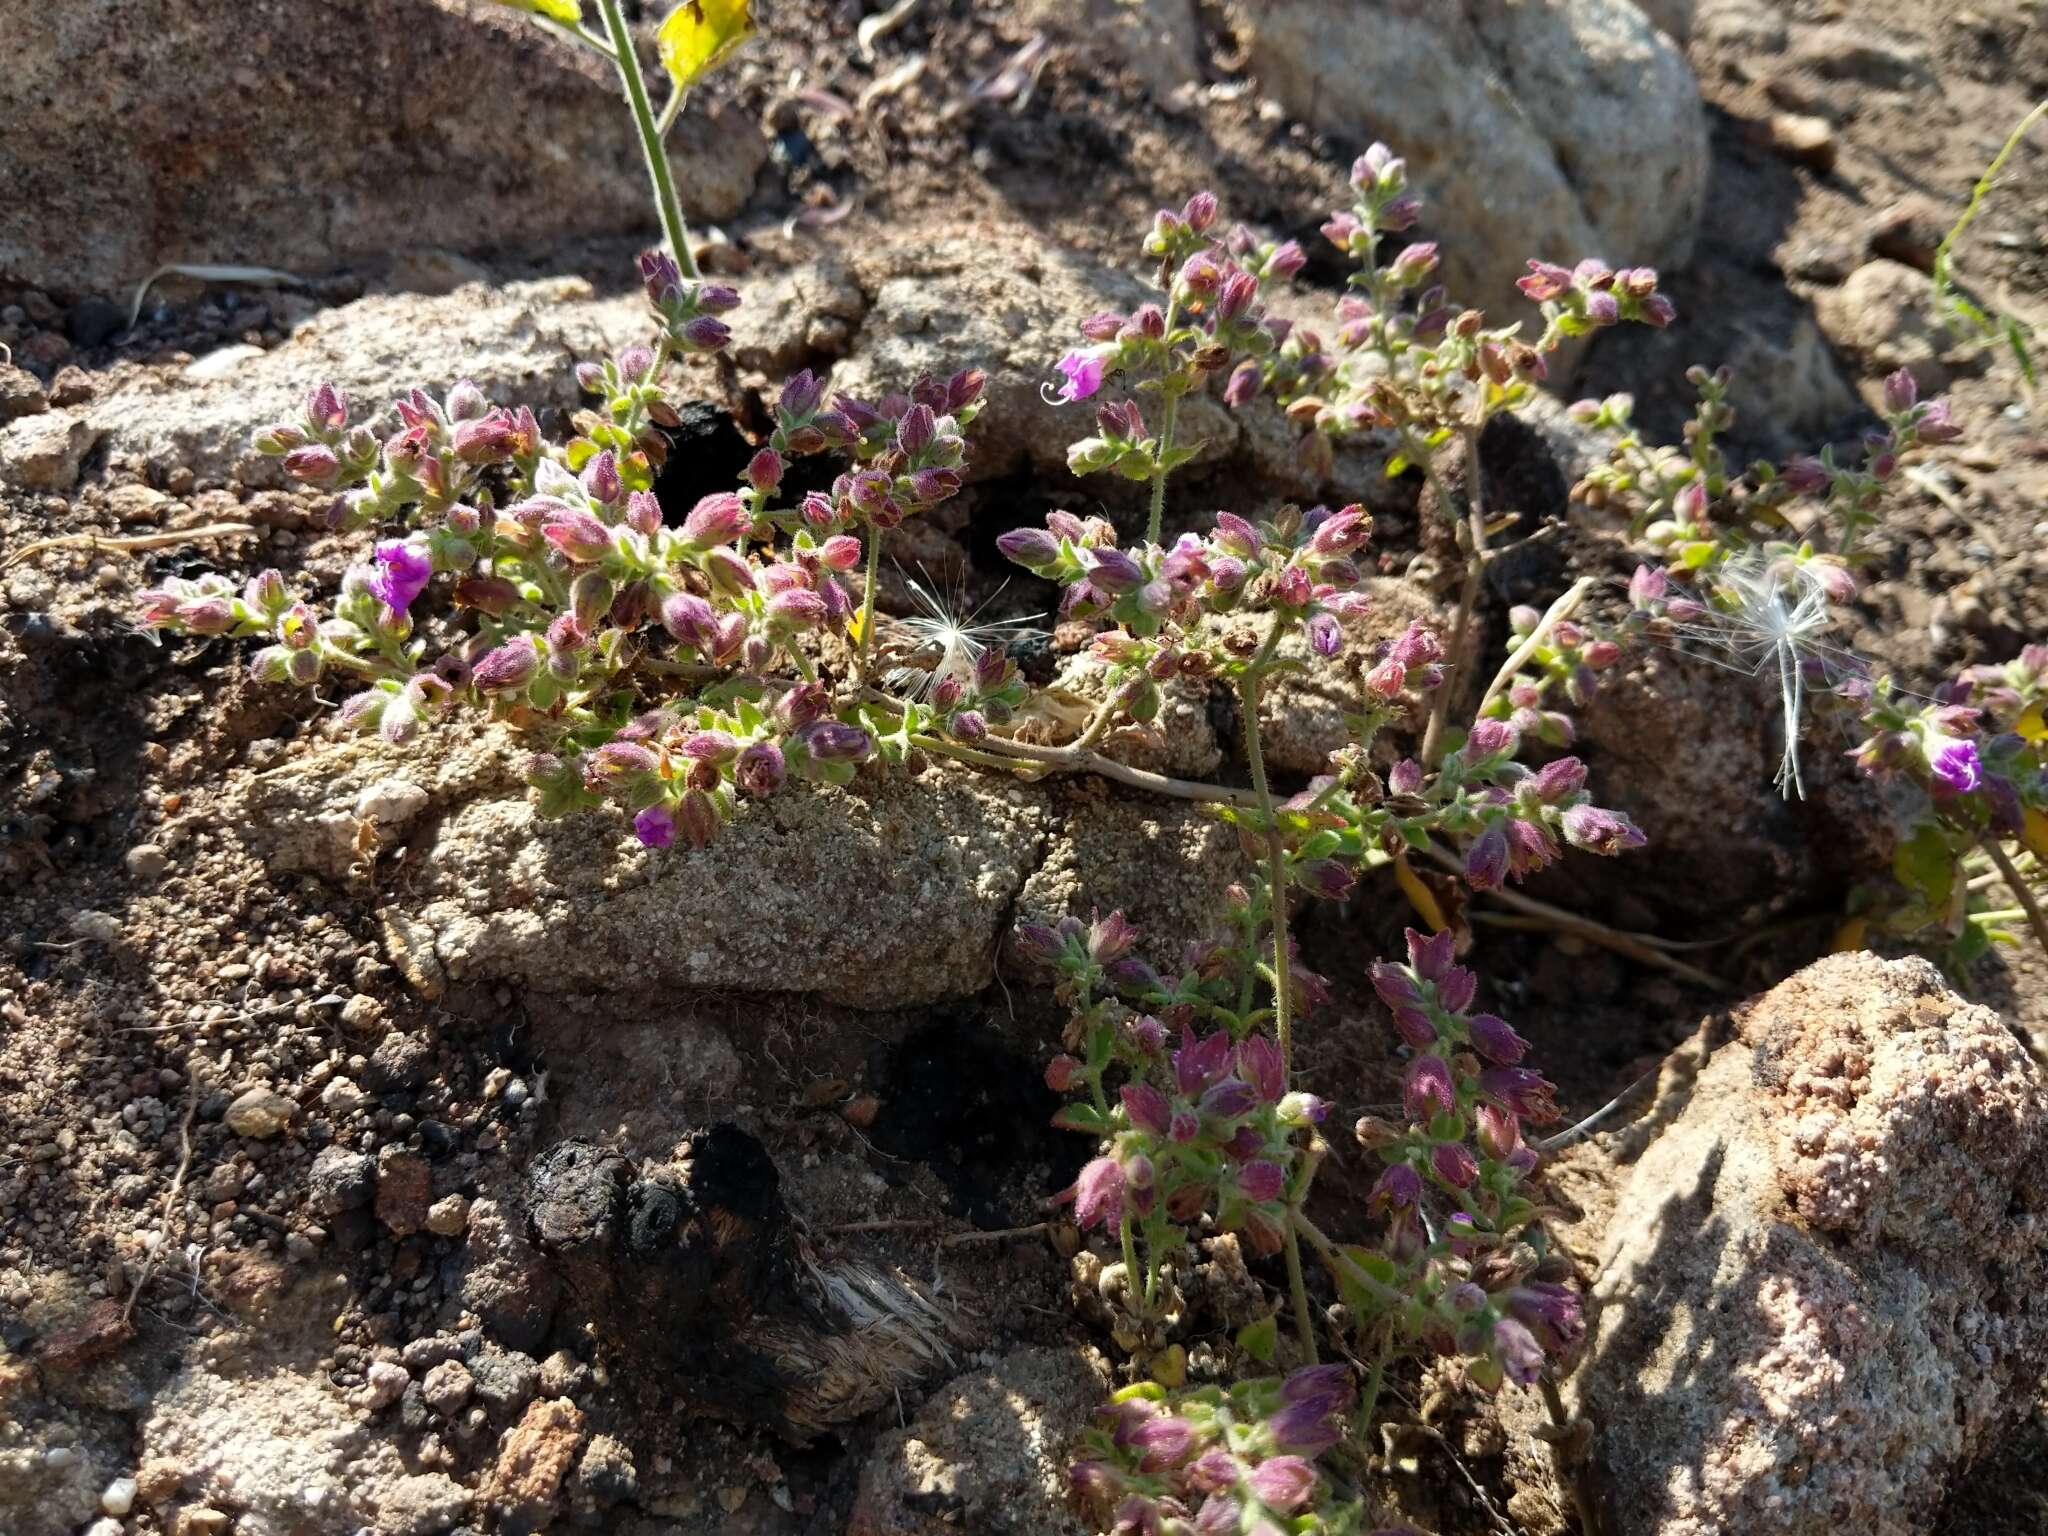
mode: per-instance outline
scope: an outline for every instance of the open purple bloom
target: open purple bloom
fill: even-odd
[[[427,585],[433,573],[431,559],[426,551],[403,540],[388,540],[377,543],[373,552],[377,567],[376,573],[365,581],[364,587],[382,601],[395,614],[405,613]]]
[[[1951,737],[1930,731],[1926,743],[1927,757],[1933,788],[1937,794],[1966,794],[1975,791],[1982,783],[1982,766],[1976,743],[1972,739]]]
[[[667,848],[673,844],[676,833],[676,821],[673,811],[666,805],[656,805],[640,811],[634,819],[635,833],[642,845],[651,848]]]
[[[1101,351],[1090,349],[1075,349],[1063,356],[1055,366],[1067,380],[1055,396],[1061,403],[1070,403],[1091,397],[1101,388],[1106,360]]]

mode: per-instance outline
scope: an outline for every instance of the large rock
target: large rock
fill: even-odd
[[[1684,878],[1644,880],[1624,862],[1566,860],[1535,883],[1549,900],[1570,889],[1615,891],[1628,908],[1614,914],[1627,926],[1665,927],[1675,922],[1721,923],[1786,908],[1814,892],[1889,868],[1901,820],[1886,787],[1860,775],[1846,755],[1852,743],[1839,720],[1808,715],[1801,722],[1806,799],[1785,799],[1774,786],[1785,738],[1776,677],[1732,668],[1726,654],[1710,643],[1687,641],[1683,650],[1646,643],[1626,665],[1603,677],[1597,698],[1575,714],[1578,734],[1573,750],[1588,763],[1596,802],[1629,814],[1649,837],[1649,849],[1633,858],[1661,858]]]
[[[1009,1356],[992,1368],[957,1378],[936,1391],[909,1427],[882,1435],[862,1474],[858,1495],[847,1525],[849,1536],[938,1536],[964,1529],[986,1536],[1081,1536],[1088,1529],[1070,1509],[1067,1470],[1072,1447],[1108,1391],[1108,1369],[1092,1350],[1033,1348]]]
[[[1592,1340],[1570,1387],[1595,1422],[1600,1490],[1613,1536],[1700,1536],[1735,1531],[1774,1536],[1906,1536],[1923,1531],[1947,1481],[2027,1410],[2048,1360],[2048,1090],[2040,1070],[1994,1012],[1956,997],[1926,961],[1835,955],[1792,977],[1736,1015],[1734,1039],[1669,1071],[1667,1086],[1683,1106],[1627,1175],[1597,1263]]]
[[[406,899],[403,921],[449,980],[512,981],[546,990],[655,991],[676,986],[815,993],[860,1007],[900,1006],[972,994],[989,982],[1004,916],[1041,854],[1044,792],[938,766],[914,780],[901,770],[876,767],[845,790],[796,784],[767,800],[748,804],[706,851],[641,849],[624,819],[607,811],[543,821],[509,771],[526,749],[506,732],[451,726],[437,734],[437,751],[396,753],[364,740],[323,747],[292,765],[239,783],[229,813],[277,868],[343,875],[337,832],[367,785],[400,770],[429,791],[432,826],[415,840],[420,876]]]
[[[0,187],[0,276],[66,293],[122,293],[163,262],[254,263],[309,273],[426,244],[480,250],[654,229],[647,177],[614,74],[596,58],[545,34],[527,18],[480,0],[251,0],[81,0],[81,4],[9,6],[8,68],[0,74]],[[766,153],[759,129],[735,113],[693,104],[668,141],[686,211],[717,220],[743,207]]]
[[[1589,255],[1627,264],[1680,265],[1689,257],[1707,186],[1708,145],[1698,88],[1679,48],[1629,0],[1554,0],[1513,5],[1496,0],[1261,0],[1238,7],[1258,82],[1290,114],[1347,141],[1381,138],[1403,153],[1426,200],[1425,231],[1444,242],[1444,275],[1454,296],[1506,318],[1530,313],[1511,287],[1530,256],[1569,263]]]

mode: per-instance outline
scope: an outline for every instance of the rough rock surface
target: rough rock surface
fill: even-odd
[[[428,243],[478,249],[648,228],[649,198],[636,140],[609,68],[508,10],[476,0],[341,0],[310,15],[300,0],[258,0],[226,7],[201,0],[91,0],[83,5],[10,7],[9,68],[0,79],[0,120],[23,127],[0,145],[0,276],[68,292],[122,293],[167,262],[255,263],[310,273]],[[767,148],[754,125],[694,101],[669,140],[687,213],[726,218],[746,203]],[[516,102],[516,135],[509,137],[505,105]]]
[[[1802,760],[1808,798],[1787,800],[1773,787],[1784,739],[1775,681],[1736,670],[1709,644],[1683,650],[1648,648],[1638,662],[1603,682],[1595,701],[1577,714],[1576,752],[1587,762],[1597,803],[1628,813],[1649,837],[1649,855],[1682,861],[1683,880],[1625,882],[1627,898],[1644,906],[1625,920],[1637,926],[1676,917],[1722,922],[1748,910],[1775,908],[1824,882],[1887,867],[1898,835],[1884,788],[1856,773],[1838,724],[1806,721]],[[1575,867],[1568,860],[1541,881],[1558,890],[1581,878],[1604,884],[1609,865]]]
[[[1923,392],[1937,392],[1949,382],[1952,373],[1943,355],[1947,342],[1933,319],[1932,284],[1927,274],[1896,260],[1876,260],[1858,267],[1839,288],[1825,294],[1817,311],[1822,327],[1836,344],[1860,359],[1871,373],[1888,373],[1899,368],[1909,368]]]
[[[1069,253],[1044,248],[1025,232],[991,230],[975,237],[945,240],[920,248],[892,247],[875,258],[875,270],[889,274],[877,284],[856,351],[833,373],[833,388],[869,399],[904,386],[920,374],[944,375],[972,365],[988,372],[987,406],[973,429],[968,475],[979,481],[1028,468],[1065,475],[1067,445],[1095,430],[1088,406],[1056,404],[1041,388],[1058,380],[1053,363],[1079,342],[1078,322],[1105,308],[1127,312],[1156,294],[1127,274],[1111,272]],[[1204,394],[1191,397],[1181,407],[1179,442],[1202,445],[1204,461],[1235,448],[1240,435],[1238,419]],[[1090,490],[1112,495],[1119,488],[1112,476],[1093,476]],[[1000,263],[988,259],[992,241],[1011,253]]]
[[[1024,884],[1017,906],[1018,922],[1054,923],[1069,915],[1088,921],[1095,911],[1122,910],[1140,932],[1138,952],[1158,967],[1178,971],[1183,945],[1227,930],[1227,886],[1250,875],[1252,866],[1239,849],[1236,831],[1202,807],[1143,797],[1111,797],[1071,807],[1052,839],[1048,857]]]
[[[1620,1536],[1701,1536],[1734,1530],[1810,1536],[1850,1530],[1888,1536],[1921,1532],[1951,1473],[1982,1451],[2029,1401],[2048,1359],[2048,1083],[1995,1013],[1956,997],[1926,961],[1831,956],[1782,983],[1736,1016],[1734,1037],[1696,1067],[1677,1116],[1639,1159],[1622,1190],[1599,1260],[1593,1338],[1571,1384],[1594,1418],[1610,1528]]]
[[[476,284],[439,297],[399,294],[373,295],[317,314],[298,327],[284,344],[268,352],[254,351],[228,369],[166,378],[144,373],[75,413],[51,412],[0,432],[0,456],[7,454],[9,435],[33,423],[81,422],[108,456],[151,470],[188,469],[202,487],[236,478],[255,485],[281,481],[276,465],[250,447],[256,429],[295,412],[309,388],[330,380],[348,392],[355,419],[389,426],[391,399],[415,384],[439,397],[458,379],[468,377],[499,403],[568,407],[582,398],[573,378],[574,362],[652,334],[644,297],[598,299],[580,278],[552,278],[497,286]]]
[[[238,1514],[237,1531],[253,1536],[295,1536],[300,1531],[369,1528],[387,1536],[429,1536],[459,1521],[471,1504],[471,1494],[441,1472],[408,1473],[396,1443],[379,1435],[314,1377],[283,1370],[216,1369],[200,1364],[176,1377],[154,1398],[140,1431],[143,1459],[161,1458],[181,1468],[183,1492],[195,1503]]]
[[[510,980],[546,989],[636,990],[678,986],[816,993],[863,1008],[904,1005],[974,993],[989,980],[1004,915],[1041,853],[1044,816],[1042,793],[938,767],[914,781],[897,770],[866,773],[846,790],[799,785],[745,808],[708,851],[644,850],[620,818],[595,814],[543,822],[508,769],[522,751],[504,732],[448,728],[441,748],[450,758],[352,740],[239,786],[246,824],[276,869],[345,874],[343,829],[366,786],[401,769],[437,798],[413,844],[420,873],[404,908],[450,981]]]
[[[1381,138],[1401,149],[1427,196],[1426,233],[1445,242],[1443,272],[1455,296],[1505,316],[1519,311],[1512,283],[1529,256],[1571,262],[1592,254],[1616,262],[1680,265],[1690,253],[1707,186],[1708,145],[1697,86],[1679,48],[1629,0],[1587,0],[1511,5],[1485,0],[1266,0],[1238,7],[1250,40],[1251,67],[1263,89],[1295,117],[1348,140]]]
[[[989,1536],[1080,1536],[1087,1529],[1068,1508],[1067,1451],[1109,1386],[1106,1365],[1092,1350],[1040,1348],[1013,1353],[992,1369],[962,1376],[935,1391],[910,1426],[882,1436],[863,1471],[858,1496],[848,1524],[848,1536],[938,1536],[966,1529]]]

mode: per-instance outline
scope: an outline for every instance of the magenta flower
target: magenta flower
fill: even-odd
[[[1290,1514],[1308,1499],[1315,1486],[1316,1474],[1308,1462],[1300,1457],[1285,1455],[1268,1458],[1254,1470],[1251,1477],[1252,1491],[1262,1504],[1279,1513]]]
[[[1286,1074],[1277,1044],[1265,1036],[1256,1034],[1247,1037],[1238,1048],[1238,1071],[1263,1103],[1277,1103],[1286,1092]]]
[[[431,580],[433,572],[431,559],[426,551],[403,540],[388,540],[377,543],[373,551],[378,571],[363,583],[365,588],[382,601],[394,615],[405,613]]]
[[[1060,403],[1070,403],[1091,397],[1101,388],[1106,360],[1102,352],[1090,349],[1075,349],[1066,354],[1056,365],[1057,370],[1067,379],[1055,397]]]
[[[1626,816],[1590,805],[1579,805],[1565,812],[1562,825],[1567,841],[1576,847],[1599,854],[1610,855],[1645,845],[1646,837]],[[1974,764],[1976,751],[1970,747],[1970,760]]]
[[[1133,1125],[1157,1135],[1167,1135],[1171,1119],[1171,1109],[1163,1095],[1149,1084],[1139,1081],[1125,1084],[1120,1091],[1121,1102]]]
[[[1437,1113],[1454,1113],[1456,1108],[1456,1092],[1448,1065],[1441,1057],[1434,1055],[1419,1056],[1412,1064],[1404,1084],[1404,1105],[1409,1118],[1414,1121],[1427,1122]]]
[[[1278,1164],[1262,1159],[1245,1163],[1236,1171],[1236,1181],[1240,1190],[1247,1198],[1257,1202],[1268,1202],[1280,1199],[1285,1189],[1285,1173]]]
[[[1084,1166],[1074,1187],[1077,1222],[1084,1230],[1096,1226],[1115,1227],[1121,1222],[1123,1209],[1123,1171],[1115,1160],[1099,1156]]]
[[[1982,783],[1982,767],[1976,743],[1968,738],[1957,738],[1930,731],[1926,740],[1926,753],[1934,791],[1938,794],[1965,794],[1975,791]]]

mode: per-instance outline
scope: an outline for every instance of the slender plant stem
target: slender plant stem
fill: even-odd
[[[1432,767],[1440,760],[1451,697],[1468,664],[1467,650],[1486,562],[1486,528],[1479,449],[1480,429],[1474,425],[1460,429],[1465,451],[1467,514],[1462,540],[1466,564],[1450,649],[1453,677],[1435,693],[1422,750],[1423,763]],[[1449,512],[1441,479],[1436,480],[1439,503]]]
[[[868,531],[863,602],[859,622],[860,643],[859,658],[859,671],[862,681],[866,680],[872,647],[872,637],[878,581],[878,566],[882,535],[881,530],[871,526]]]
[[[1292,1225],[1319,1253],[1332,1268],[1339,1269],[1364,1290],[1389,1304],[1404,1305],[1410,1299],[1407,1294],[1373,1277],[1342,1251],[1302,1212],[1296,1209]]]
[[[1317,1365],[1319,1358],[1316,1343],[1313,1314],[1307,1293],[1299,1246],[1299,1239],[1294,1218],[1299,1208],[1290,1208],[1290,1219],[1285,1230],[1283,1242],[1285,1263],[1296,1330],[1305,1361],[1310,1365]]]
[[[1133,1310],[1142,1320],[1149,1318],[1149,1301],[1137,1259],[1131,1219],[1127,1211],[1120,1220],[1120,1240],[1125,1269],[1125,1292]]]
[[[1601,1530],[1597,1509],[1579,1474],[1579,1457],[1568,1447],[1567,1440],[1575,1421],[1567,1409],[1555,1383],[1546,1372],[1539,1379],[1539,1386],[1554,1432],[1549,1439],[1554,1475],[1569,1491],[1581,1528],[1581,1536],[1600,1536]]]
[[[1162,534],[1165,485],[1169,470],[1163,463],[1173,443],[1180,395],[1170,387],[1166,386],[1159,433],[1156,444],[1156,458],[1151,478],[1147,533],[1148,543],[1159,544]],[[1177,315],[1177,304],[1169,296],[1164,325],[1169,347]]]
[[[1289,991],[1288,924],[1285,851],[1263,759],[1258,721],[1259,674],[1256,669],[1247,671],[1239,681],[1247,755],[1256,801],[1263,821],[1269,861],[1269,911],[1273,940],[1273,976],[1275,1031],[1284,1071],[1291,1065],[1291,1017]]]
[[[1509,657],[1493,678],[1474,711],[1475,716],[1483,715],[1491,701],[1508,687],[1519,670],[1535,653],[1558,624],[1574,612],[1594,583],[1593,578],[1587,577],[1579,580],[1552,604],[1531,633]]]
[[[1654,939],[1620,930],[1567,910],[1508,889],[1486,892],[1490,898],[1510,908],[1543,920],[1549,927],[1572,934],[1650,966],[1660,968],[1717,991],[1731,990],[1726,982],[1714,974],[1682,960],[1658,947]],[[1451,853],[1432,843],[1427,850],[1434,861],[1454,873],[1462,873],[1463,866]]]
[[[672,174],[620,0],[596,0],[608,33],[615,61],[641,144],[666,240],[682,273],[693,280],[700,275],[689,245],[689,232],[682,214]]]
[[[1982,845],[2024,911],[2044,954],[2048,956],[2048,918],[2023,876],[1997,839],[1993,837],[1985,840]]]
[[[1161,461],[1152,471],[1147,531],[1147,542],[1157,545],[1162,536],[1164,496],[1168,470]],[[1177,420],[1179,397],[1178,393],[1169,393],[1162,410],[1161,427],[1157,442],[1157,454],[1162,462],[1171,446]]]

